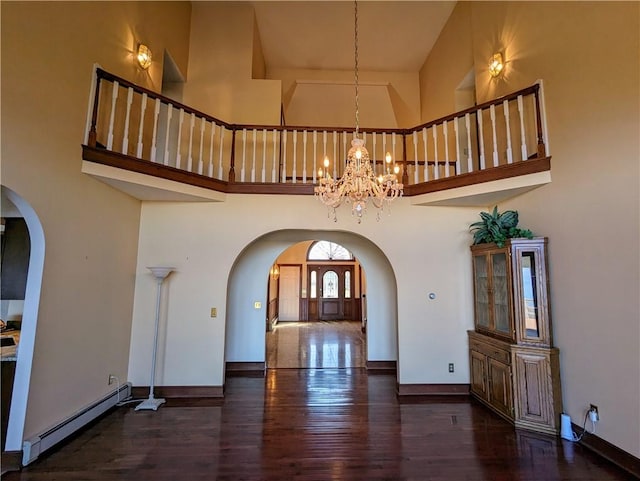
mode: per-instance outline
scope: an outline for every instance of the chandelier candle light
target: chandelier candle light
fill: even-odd
[[[366,210],[369,199],[378,210],[377,217],[379,221],[380,213],[384,207],[403,194],[403,185],[397,181],[400,166],[394,165],[392,173],[391,168],[392,157],[390,153],[386,153],[385,160],[386,164],[385,173],[376,177],[368,152],[364,145],[364,140],[359,137],[359,103],[358,60],[358,4],[355,0],[355,46],[354,50],[355,64],[355,132],[348,155],[343,175],[340,179],[334,180],[329,173],[329,159],[325,156],[324,163],[324,176],[321,168],[319,172],[319,183],[314,189],[315,196],[328,207],[333,215],[333,220],[337,221],[336,210],[345,200],[352,205],[352,215],[356,216],[358,223],[361,223],[362,217]]]

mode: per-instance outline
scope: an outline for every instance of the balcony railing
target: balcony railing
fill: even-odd
[[[83,159],[228,193],[258,193],[311,194],[324,157],[345,159],[354,132],[350,129],[325,127],[230,124],[97,68],[95,74],[83,149]],[[407,196],[547,170],[551,167],[545,143],[541,96],[541,83],[532,86],[503,97],[409,129],[360,129],[377,172],[383,173],[385,152],[391,152],[394,163],[399,165]],[[332,161],[330,172],[335,179],[342,174],[343,162]]]

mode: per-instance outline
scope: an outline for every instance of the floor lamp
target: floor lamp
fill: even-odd
[[[154,397],[154,387],[156,360],[159,325],[161,293],[163,280],[175,269],[173,267],[148,267],[155,277],[157,282],[157,295],[155,317],[155,329],[153,346],[151,370],[150,387],[148,399],[144,400],[140,404],[136,406],[135,410],[157,410],[160,405],[165,403],[165,399]]]

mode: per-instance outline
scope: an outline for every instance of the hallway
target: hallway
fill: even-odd
[[[388,374],[368,375],[365,369],[270,369],[264,377],[233,377],[228,379],[224,400],[170,400],[157,411],[134,411],[133,405],[113,411],[64,444],[22,471],[3,476],[3,481],[187,481],[289,480],[312,481],[334,480],[525,481],[623,481],[631,478],[619,469],[580,446],[554,437],[513,430],[512,426],[483,407],[466,399],[418,398],[398,399],[395,392],[396,377]]]
[[[361,323],[357,321],[316,321],[314,322],[282,322],[276,325],[272,331],[267,333],[267,368],[355,368],[366,367],[366,337],[361,330]]]

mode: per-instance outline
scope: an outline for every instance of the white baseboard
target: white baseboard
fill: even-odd
[[[80,429],[117,404],[118,400],[123,400],[131,395],[131,383],[127,383],[122,385],[111,393],[74,414],[48,430],[23,442],[23,448],[22,465],[25,466],[36,460],[40,454],[44,452]]]

